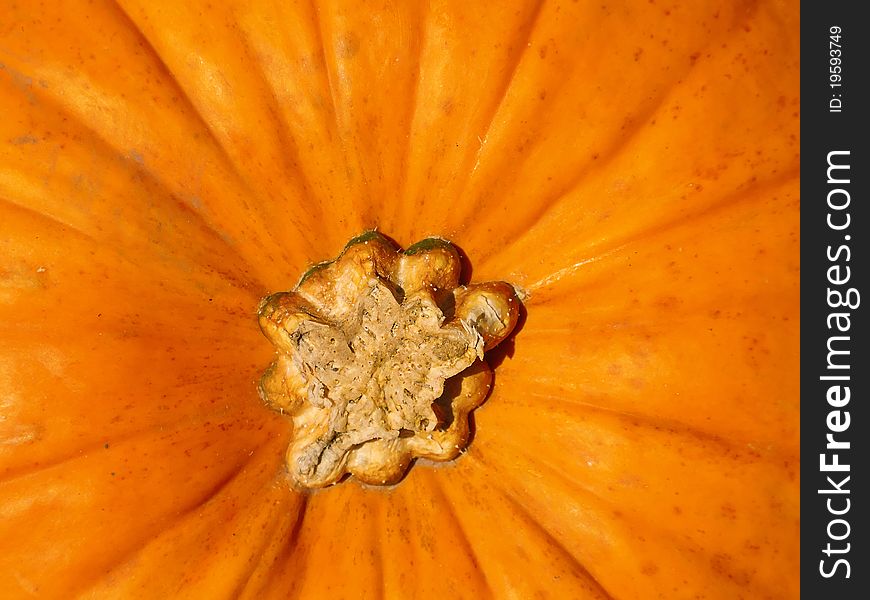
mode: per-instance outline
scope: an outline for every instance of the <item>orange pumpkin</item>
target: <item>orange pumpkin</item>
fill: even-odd
[[[458,0],[365,4],[346,2],[61,1],[4,3],[0,40],[0,595],[4,597],[387,598],[792,598],[798,596],[798,3],[794,1],[509,2],[488,5]],[[292,433],[289,421],[260,402],[256,382],[275,354],[258,329],[255,310],[261,296],[291,287],[307,265],[336,255],[348,238],[375,227],[404,246],[433,234],[452,239],[470,259],[472,281],[506,280],[528,291],[525,321],[496,365],[493,392],[475,414],[476,432],[466,454],[443,466],[417,465],[396,487],[368,487],[351,480],[313,493],[292,490],[283,461]]]

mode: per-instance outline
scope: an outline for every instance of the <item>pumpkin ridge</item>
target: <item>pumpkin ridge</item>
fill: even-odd
[[[234,159],[225,142],[223,142],[211,123],[206,117],[201,107],[196,104],[188,91],[146,32],[119,0],[108,0],[117,8],[122,19],[144,43],[146,49],[169,78],[170,83],[178,92],[179,96],[190,111],[185,114],[206,131],[218,155],[225,163],[232,175],[249,198],[262,201],[263,196],[243,172],[237,159]],[[294,211],[287,211],[282,215],[295,225],[299,237],[304,240],[310,250],[314,245],[308,236],[310,229],[307,223],[298,221]],[[268,226],[258,214],[256,220],[258,224],[257,231],[263,234],[273,242],[273,247],[285,248],[281,241],[274,236],[274,228]],[[247,211],[248,218],[255,213]],[[254,242],[259,243],[254,236]]]
[[[511,540],[520,535],[526,542],[523,548],[515,548],[504,540],[494,543],[506,545],[504,552],[515,552],[524,560],[534,559],[546,564],[556,574],[552,553],[555,548],[557,557],[563,561],[558,567],[571,570],[579,568],[589,574],[590,581],[583,579],[584,586],[600,587],[606,591],[604,587],[575,554],[559,552],[554,546],[551,534],[528,516],[533,512],[519,509],[520,503],[493,502],[494,493],[507,500],[508,492],[504,490],[504,479],[501,473],[497,473],[488,468],[479,460],[480,449],[472,449],[468,454],[478,460],[471,460],[461,466],[466,482],[444,481],[440,483],[445,505],[464,506],[462,510],[455,509],[455,518],[464,535],[471,539],[473,534],[479,547],[483,544],[479,537],[487,535],[487,519],[496,518],[495,511],[502,520],[508,518],[511,525]],[[499,567],[500,561],[491,557],[492,564],[482,559],[478,561],[478,571],[485,576],[492,569],[488,582],[492,597],[501,598],[513,592],[521,593],[536,589],[519,573],[505,573]],[[470,472],[478,473],[481,477],[471,478]],[[517,583],[523,584],[526,588],[514,589]],[[556,581],[563,584],[564,573]]]
[[[273,488],[281,466],[276,464],[277,469],[267,468],[270,463],[277,463],[269,452],[260,452],[268,442],[254,451],[254,455],[223,483],[216,492],[207,496],[204,501],[172,517],[167,524],[149,539],[144,539],[134,547],[129,548],[122,554],[116,557],[111,568],[100,574],[100,578],[83,586],[70,596],[103,597],[107,592],[100,589],[104,586],[111,590],[113,578],[123,578],[125,572],[158,551],[169,540],[180,539],[180,543],[190,545],[207,529],[209,542],[220,547],[223,542],[233,542],[236,534],[233,530],[250,529],[250,521],[256,522],[259,510],[253,506],[248,506],[242,519],[235,513],[228,518],[215,518],[217,526],[197,528],[209,510],[220,511],[228,494],[242,495],[234,488],[241,487],[246,477],[259,480],[264,497],[269,497],[268,488]],[[285,496],[278,505],[278,499],[269,509],[268,520],[276,532],[279,528],[282,520],[287,518],[288,513],[283,509],[289,500]],[[264,553],[273,540],[270,536],[263,534],[261,548]],[[258,566],[258,555],[255,551],[250,557],[252,570]],[[179,581],[174,581],[170,594],[177,594]],[[191,574],[200,565],[190,565]],[[140,581],[139,590],[143,592],[143,585],[146,581]],[[253,464],[259,471],[251,474]],[[184,537],[183,533],[188,533],[190,539]],[[246,548],[241,546],[240,551],[244,552]],[[158,590],[151,588],[152,594]],[[165,589],[159,591],[166,593]],[[239,596],[226,596],[235,598]]]
[[[484,567],[462,521],[457,513],[457,509],[453,501],[444,488],[444,484],[434,477],[431,472],[426,472],[419,475],[425,483],[429,495],[436,497],[440,500],[439,505],[454,524],[464,549],[473,564],[485,591],[489,598],[495,598],[495,591]]]
[[[204,425],[222,416],[220,413],[205,413],[207,414],[192,415],[182,420],[170,419],[152,424],[145,428],[125,431],[121,436],[114,435],[108,436],[109,441],[101,439],[89,445],[70,447],[67,453],[49,462],[45,462],[35,465],[22,465],[3,471],[0,475],[0,484],[10,483],[30,477],[37,476],[46,471],[58,468],[66,463],[79,460],[87,460],[93,457],[99,457],[99,453],[108,448],[149,438],[160,432],[167,432],[171,434],[184,431],[195,425]],[[258,415],[258,407],[253,406],[247,408],[249,418]],[[238,410],[223,410],[223,417],[234,413],[238,414]],[[268,440],[261,443],[261,446],[270,443]]]
[[[286,536],[276,540],[276,550],[268,566],[264,566],[263,561],[259,561],[257,566],[265,570],[259,590],[252,591],[248,596],[239,596],[257,599],[269,597],[266,593],[276,582],[276,578],[280,578],[282,574],[281,567],[293,560],[298,572],[305,572],[308,564],[304,549],[300,547],[301,534],[313,495],[305,494],[298,494],[300,505]],[[283,539],[286,543],[279,543]]]
[[[278,139],[288,152],[282,154],[285,169],[296,174],[303,192],[308,192],[302,195],[309,198],[316,193],[311,183],[311,179],[300,163],[300,148],[291,135],[288,125],[280,111],[280,102],[276,91],[263,69],[259,60],[252,60],[252,69],[256,74],[264,89],[268,90],[269,100],[266,107],[277,125],[277,131]],[[327,222],[327,214],[324,209],[324,201],[317,195],[317,202],[306,204],[306,214],[311,222]],[[246,54],[250,56],[255,54],[249,39],[244,32],[239,31],[239,38],[242,42]]]
[[[752,442],[752,438],[735,438],[718,435],[672,418],[658,418],[651,414],[626,411],[590,402],[584,402],[566,398],[551,394],[545,394],[534,390],[526,393],[531,397],[543,399],[549,406],[566,413],[566,408],[575,408],[595,414],[605,414],[630,423],[639,423],[647,428],[685,434],[688,438],[708,445],[712,444],[722,449],[724,453],[737,454],[744,456],[752,454],[746,451],[747,444]],[[765,449],[765,456],[779,461],[795,459],[798,451],[783,446]],[[515,400],[509,397],[499,398],[499,403],[503,405],[516,404]],[[566,418],[571,416],[567,413]]]
[[[564,170],[572,175],[570,181],[563,185],[561,191],[556,191],[549,195],[550,199],[537,206],[538,210],[530,217],[531,223],[527,225],[526,218],[518,225],[523,235],[540,220],[546,212],[579,187],[589,172],[599,169],[628,148],[640,132],[644,131],[650,119],[668,100],[674,87],[684,79],[698,64],[693,61],[687,61],[681,70],[674,72],[667,83],[657,88],[657,95],[653,101],[642,103],[645,107],[633,112],[627,119],[630,123],[617,138],[612,146],[589,159],[578,167]],[[485,221],[491,207],[485,202],[490,198],[479,198],[475,204],[467,204],[465,213],[459,212],[452,213],[456,222],[453,226],[458,234],[463,233],[469,225],[486,227],[484,223],[478,223],[478,219],[470,219],[469,216],[474,213],[483,214]],[[702,54],[705,49],[712,47],[722,39],[726,39],[741,32],[740,23],[750,20],[757,7],[757,2],[752,2],[753,11],[747,11],[739,23],[726,30],[718,30],[719,35],[708,39],[698,52]],[[478,255],[480,261],[484,263],[499,246],[492,245],[486,247],[486,252]],[[487,133],[498,114],[500,102],[490,120]],[[514,241],[516,233],[508,231],[504,236],[506,240]],[[516,177],[520,170],[515,168],[508,172],[508,177]],[[514,73],[520,66],[522,62],[520,55],[514,68]],[[510,85],[509,81],[501,97],[503,101]],[[483,149],[483,143],[478,153],[477,163],[480,164],[480,153]],[[536,17],[540,15],[541,1]],[[481,138],[486,141],[487,135]],[[496,198],[495,204],[500,204]]]
[[[552,488],[557,484],[566,489],[565,496],[578,497],[571,490],[577,490],[590,496],[600,505],[602,514],[613,512],[614,516],[627,523],[631,531],[654,531],[660,540],[667,540],[667,546],[677,548],[689,555],[707,557],[712,564],[723,552],[739,557],[746,546],[737,540],[732,540],[731,549],[722,547],[715,547],[705,544],[708,534],[704,531],[673,531],[663,526],[659,518],[661,511],[655,513],[656,518],[650,518],[647,503],[624,505],[618,497],[608,500],[600,494],[600,490],[611,490],[614,482],[600,481],[599,490],[590,489],[582,483],[583,477],[566,471],[547,457],[532,456],[520,439],[499,439],[499,452],[484,453],[483,458],[479,449],[473,453],[476,460],[467,464],[478,463],[478,468],[488,473],[497,472],[504,474],[493,481],[493,485],[500,488],[513,483],[511,489],[519,490],[526,499],[542,498],[541,502],[552,503],[556,494]],[[769,482],[776,481],[776,487],[780,489],[790,476],[782,472],[776,480],[768,476],[764,477],[766,469],[778,470],[779,459],[766,453],[758,454],[753,451],[739,449],[735,452],[727,452],[723,455],[729,458],[724,465],[714,465],[728,472],[742,470],[751,471],[750,477]],[[710,460],[716,460],[720,453],[717,448],[711,449],[703,441],[686,449],[668,449],[674,460],[681,459],[691,464],[697,464],[697,455],[707,453]],[[760,510],[754,506],[755,500],[765,501],[770,497],[771,505],[769,512],[780,512],[782,508],[773,508],[788,497],[788,492],[780,493],[778,498],[760,489],[755,498],[737,509],[734,518],[740,523],[741,512],[752,520],[754,511]],[[528,471],[531,467],[543,471],[535,480],[543,483],[530,484],[515,473]],[[614,458],[603,461],[602,468],[606,470],[619,465],[619,454],[615,451]],[[752,532],[769,546],[776,546],[776,541],[766,540],[766,527]],[[705,560],[698,562],[712,574],[725,568],[727,564],[713,567]],[[752,556],[742,555],[745,568],[755,563]],[[684,473],[681,478],[687,481],[686,486],[690,485],[692,473]],[[660,429],[656,426],[654,438],[644,438],[645,442],[656,441]],[[642,482],[645,488],[661,482]],[[589,480],[594,481],[602,479],[590,473]],[[667,494],[667,488],[661,490],[660,497],[664,498]],[[789,517],[800,518],[792,509]],[[674,503],[680,502],[678,493],[673,499]],[[709,499],[711,503],[717,502],[717,497]],[[684,487],[677,487],[676,491],[685,491]],[[555,424],[561,421],[557,418],[553,418]],[[584,502],[584,506],[591,506],[590,502]],[[734,547],[734,542],[738,543],[740,547]],[[488,461],[487,456],[495,457]],[[656,500],[655,496],[647,501]],[[799,464],[799,457],[794,461]]]
[[[360,179],[367,184],[370,180],[362,161],[352,161],[352,147],[357,140],[348,137],[347,132],[352,130],[353,118],[348,115],[351,107],[340,101],[343,95],[341,88],[341,62],[335,52],[331,53],[327,41],[337,41],[337,37],[329,39],[324,30],[328,27],[326,11],[318,5],[314,11],[317,40],[320,44],[319,52],[326,76],[327,85],[330,96],[334,121],[333,127],[337,138],[336,146],[341,150],[342,160],[346,173],[350,174],[355,168],[359,170]],[[357,222],[349,225],[357,229],[370,228],[374,225],[367,222],[365,210],[354,205],[355,213],[347,216],[355,217]],[[372,206],[370,186],[364,185],[357,189],[356,198],[361,204],[367,207]],[[316,4],[315,0],[311,0],[312,7]]]
[[[407,139],[400,158],[399,169],[401,175],[395,196],[400,200],[392,205],[392,211],[384,215],[384,229],[390,231],[396,230],[399,217],[402,213],[405,206],[414,204],[416,199],[409,198],[408,190],[409,180],[409,165],[413,154],[415,125],[419,108],[419,95],[423,73],[420,67],[427,37],[426,26],[429,14],[424,11],[420,16],[415,33],[419,41],[416,45],[416,50],[413,61],[417,68],[407,105],[407,111],[404,119],[408,127],[406,135]]]
[[[61,228],[65,234],[71,234],[80,236],[95,245],[101,244],[97,239],[85,231],[74,225],[65,222],[59,218],[49,213],[23,205],[11,200],[4,196],[0,196],[0,202],[13,210],[18,211],[23,214],[43,220],[55,227]]]
[[[162,194],[158,197],[165,201],[163,210],[178,210],[183,214],[193,216],[199,224],[200,230],[206,233],[215,241],[233,251],[248,272],[256,272],[258,267],[247,258],[235,252],[235,241],[227,231],[221,229],[187,201],[182,200],[170,187],[165,180],[146,163],[128,166],[128,171],[141,177],[144,181],[152,183]],[[100,149],[105,151],[104,155],[108,161],[125,155],[123,150],[114,144],[98,129],[89,121],[49,91],[35,87],[33,93],[45,107],[55,109],[79,123],[84,129],[92,134],[91,142],[94,150]],[[105,241],[99,239],[78,226],[67,222],[54,215],[51,206],[42,201],[40,208],[36,209],[19,204],[7,199],[0,197],[0,201],[6,202],[27,211],[44,216],[86,237],[96,245],[102,245]],[[255,279],[245,280],[237,275],[227,278],[241,288],[264,285],[259,280],[261,274]]]
[[[549,542],[558,553],[570,564],[574,566],[578,574],[582,576],[581,580],[587,592],[594,594],[599,598],[606,600],[614,600],[614,598],[604,586],[578,557],[574,555],[556,535],[540,523],[533,511],[498,483],[494,484],[500,495],[518,514],[522,515],[523,520],[530,529]]]
[[[538,292],[559,283],[564,277],[572,275],[584,266],[618,254],[628,249],[639,240],[663,235],[671,231],[676,227],[685,227],[687,218],[697,220],[719,212],[763,199],[770,191],[784,189],[790,184],[799,180],[799,167],[795,167],[765,180],[753,184],[751,191],[737,190],[724,195],[717,200],[712,201],[694,212],[673,217],[670,221],[659,222],[648,228],[631,232],[621,238],[610,238],[596,250],[594,255],[582,258],[578,262],[556,270],[536,282],[525,284],[524,288],[531,292]],[[534,230],[530,228],[517,237],[512,244],[503,247],[501,251],[522,242],[524,238],[535,234]]]
[[[586,496],[604,508],[609,508],[614,505],[600,494],[586,486],[582,482],[568,477],[552,462],[530,454],[509,440],[504,440],[505,455],[510,456],[511,460],[516,460],[515,456],[522,456],[525,463],[533,464],[552,476],[554,480]],[[522,483],[518,478],[515,482],[509,475],[496,478],[491,476],[492,472],[501,472],[497,464],[487,458],[488,452],[479,449],[469,453],[470,459],[468,464],[475,463],[469,468],[475,468],[485,473],[490,485],[498,490],[501,495],[508,499],[528,517],[533,517],[535,513],[533,509],[517,497],[516,491],[509,487],[512,482],[518,486]],[[587,571],[589,570],[578,557],[569,553],[573,561]],[[549,537],[555,538],[553,533],[545,529],[540,529]],[[531,495],[530,491],[520,487],[527,495]],[[561,540],[556,540],[559,546],[565,547]],[[541,527],[541,523],[534,523],[535,526]]]
[[[461,224],[466,222],[466,214],[462,214],[460,209],[465,206],[468,212],[477,211],[478,204],[468,203],[461,201],[465,196],[465,192],[480,163],[488,137],[496,118],[525,55],[529,46],[529,42],[541,15],[546,0],[536,0],[535,5],[524,29],[517,40],[517,49],[508,62],[504,78],[493,95],[494,101],[488,107],[482,121],[487,124],[483,127],[483,135],[478,135],[479,146],[474,158],[474,165],[467,173],[455,196],[459,199],[454,208]],[[463,230],[453,228],[456,233]]]
[[[347,172],[351,168],[344,136],[339,134],[342,129],[339,115],[334,82],[334,69],[327,60],[326,41],[323,31],[322,17],[316,5],[317,0],[310,0],[309,5],[313,15],[312,29],[315,34],[315,42],[317,57],[323,69],[326,85],[329,95],[330,102],[328,106],[329,113],[325,118],[329,123],[330,130],[335,132],[336,144],[341,151],[342,158],[341,162]],[[360,215],[356,215],[360,221],[362,220]],[[362,229],[361,226],[355,229]]]
[[[207,233],[213,240],[235,252],[234,240],[228,232],[220,228],[204,214],[172,190],[165,180],[148,165],[130,166],[128,170],[130,174],[140,176],[144,181],[151,182],[161,193],[160,211],[173,211],[177,210],[183,214],[192,215],[199,224],[200,230]],[[41,106],[57,110],[81,125],[84,130],[92,134],[91,140],[95,150],[99,148],[105,151],[103,155],[108,162],[125,156],[123,149],[114,144],[98,129],[78,112],[50,93],[40,88],[32,92],[39,98]],[[65,221],[53,214],[52,206],[46,204],[40,196],[40,208],[32,208],[0,197],[0,200],[9,204],[50,219],[88,238],[97,246],[105,244],[104,240],[99,239],[79,226]],[[237,255],[248,271],[256,271],[257,266],[244,256]],[[241,282],[241,288],[257,284],[252,278],[249,282]],[[237,281],[237,276],[230,278]]]
[[[250,555],[247,568],[235,587],[229,597],[234,598],[262,598],[262,590],[245,593],[254,585],[254,581],[260,567],[271,545],[275,544],[275,539],[281,536],[275,535],[282,530],[282,511],[276,510],[275,509],[271,527],[267,530],[263,530],[262,538],[258,548]],[[301,494],[299,496],[303,505],[306,501],[305,496]],[[300,509],[300,513],[304,509]]]
[[[520,497],[537,500],[548,504],[553,501],[552,497],[545,502],[535,498],[534,492],[541,492],[537,487],[533,490],[524,485],[511,469],[498,469],[495,465],[489,464],[477,454],[474,468],[480,469],[484,474],[489,474],[493,470],[504,472],[503,476],[497,479],[489,477],[490,485],[494,488],[514,506],[528,517],[535,517],[541,514],[541,507],[528,506]],[[646,526],[645,531],[652,531],[657,542],[692,558],[699,566],[712,575],[717,570],[702,558],[708,557],[712,560],[716,556],[711,549],[706,549],[697,542],[686,540],[676,534],[658,526],[655,520],[641,523]],[[613,503],[607,501],[598,494],[585,488],[577,481],[567,477],[552,465],[527,457],[527,462],[536,464],[544,469],[550,477],[547,481],[560,482],[562,487],[581,490],[595,500],[599,505],[597,511],[602,514],[613,511],[612,519],[618,520],[624,530],[634,531],[638,522],[626,515],[621,511],[612,509]],[[588,556],[585,561],[569,550],[563,544],[538,518],[528,518],[527,525],[537,529],[561,547],[566,548],[568,556],[587,571],[598,585],[611,597],[609,590],[589,568],[585,567],[586,562],[601,569],[599,562]],[[654,536],[645,533],[645,540]],[[640,553],[635,560],[643,560]],[[593,506],[587,501],[586,506]]]

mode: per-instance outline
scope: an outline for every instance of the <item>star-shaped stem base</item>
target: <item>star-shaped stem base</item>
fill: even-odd
[[[294,291],[274,294],[262,300],[258,313],[261,328],[277,349],[277,358],[261,379],[260,394],[269,406],[292,416],[296,434],[286,456],[289,473],[298,486],[312,488],[334,484],[348,473],[369,484],[391,484],[401,479],[413,458],[421,457],[439,461],[454,459],[468,443],[468,413],[483,402],[493,379],[483,353],[505,339],[517,323],[519,302],[512,286],[500,281],[459,287],[460,262],[457,252],[448,241],[430,237],[402,252],[383,236],[371,231],[352,240],[336,260],[317,265],[306,273]]]

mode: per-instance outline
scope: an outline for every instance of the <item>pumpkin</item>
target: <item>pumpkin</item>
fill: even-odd
[[[792,598],[798,595],[799,528],[798,257],[798,3],[794,1],[508,2],[354,2],[61,0],[4,4],[0,35],[0,533],[0,573],[4,597],[230,598]],[[350,237],[374,228],[404,247],[431,235],[450,239],[467,258],[465,282],[507,281],[528,293],[515,334],[489,355],[495,373],[491,394],[474,413],[474,437],[461,457],[438,465],[418,464],[395,486],[369,486],[352,479],[313,492],[291,486],[283,455],[294,439],[291,420],[261,402],[256,385],[276,354],[256,323],[259,299],[292,287],[307,266],[336,256]]]

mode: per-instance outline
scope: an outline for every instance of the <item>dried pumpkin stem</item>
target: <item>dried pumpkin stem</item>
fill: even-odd
[[[491,372],[483,353],[505,339],[517,323],[519,302],[512,286],[502,281],[459,286],[460,262],[455,248],[445,240],[431,237],[402,251],[377,232],[368,232],[351,240],[336,260],[315,265],[302,278],[293,291],[274,294],[262,300],[258,311],[260,327],[277,349],[277,357],[260,382],[261,397],[271,407],[293,417],[295,435],[286,457],[290,476],[299,487],[313,488],[331,485],[348,473],[369,484],[391,484],[401,479],[414,457],[443,461],[455,458],[468,443],[468,413],[483,402],[491,385]]]

